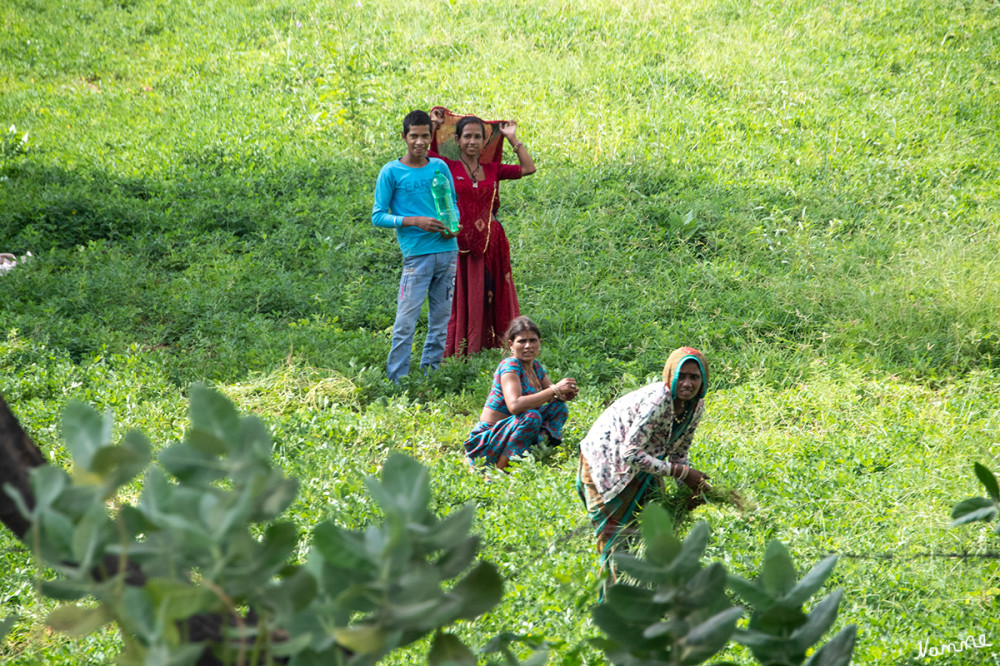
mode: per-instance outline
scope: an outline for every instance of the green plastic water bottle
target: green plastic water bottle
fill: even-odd
[[[451,233],[457,233],[459,226],[459,215],[454,203],[451,184],[448,178],[438,169],[431,182],[431,188],[437,219],[443,223]]]

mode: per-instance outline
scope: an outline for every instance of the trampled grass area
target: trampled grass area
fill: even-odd
[[[36,255],[0,280],[0,390],[49,457],[67,463],[56,423],[66,401],[82,398],[163,444],[184,432],[186,386],[205,378],[268,420],[283,467],[303,482],[294,514],[304,529],[330,515],[355,526],[375,517],[361,482],[395,449],[430,463],[441,511],[476,501],[485,557],[498,564],[508,583],[502,606],[464,631],[472,645],[508,629],[552,640],[552,663],[602,663],[588,645],[596,559],[573,485],[576,443],[610,399],[651,379],[671,348],[693,343],[712,361],[713,389],[694,455],[718,483],[746,494],[756,511],[708,505],[693,514],[712,526],[711,555],[742,576],[756,571],[768,540],[779,537],[803,566],[843,552],[832,584],[846,590],[838,625],[859,624],[858,664],[917,663],[917,643],[939,644],[982,633],[999,646],[997,562],[973,555],[998,551],[998,537],[983,526],[947,528],[951,505],[980,491],[970,468],[975,460],[996,468],[1000,428],[998,344],[1000,257],[1000,5],[984,0],[937,2],[467,2],[183,2],[11,0],[0,8],[0,250]],[[584,389],[572,412],[565,449],[486,482],[466,470],[458,453],[500,357],[493,352],[396,389],[381,380],[400,259],[392,237],[370,226],[371,192],[379,166],[402,152],[397,125],[408,109],[436,105],[520,121],[519,133],[540,166],[537,176],[504,186],[501,216],[510,237],[522,311],[542,324],[548,370],[577,377]],[[5,536],[1,589],[6,613],[22,615],[2,653],[7,664],[109,663],[118,645],[112,633],[71,641],[40,628],[48,607],[33,591],[31,558]],[[389,663],[418,663],[425,648],[419,646]],[[955,663],[991,663],[987,648]]]

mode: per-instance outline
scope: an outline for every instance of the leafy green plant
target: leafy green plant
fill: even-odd
[[[976,521],[993,522],[1000,514],[1000,486],[995,475],[983,465],[977,462],[974,466],[974,472],[987,491],[987,497],[975,497],[964,500],[955,505],[952,511],[952,520],[951,527]],[[1000,522],[998,522],[994,529],[1000,534]]]
[[[720,562],[704,567],[700,560],[708,543],[709,529],[704,522],[697,522],[682,543],[674,533],[669,514],[659,505],[651,504],[641,513],[640,522],[646,559],[624,553],[612,555],[617,566],[638,583],[619,582],[608,588],[605,602],[593,609],[593,620],[606,636],[593,641],[603,649],[611,661],[624,666],[646,664],[700,664],[726,647],[743,609],[731,606],[725,594],[726,572]]]
[[[146,438],[133,430],[111,445],[112,419],[80,403],[69,404],[64,413],[64,434],[73,458],[72,474],[54,465],[41,466],[31,473],[36,502],[32,509],[20,505],[33,524],[26,538],[41,564],[53,568],[61,577],[41,583],[43,594],[68,603],[93,598],[97,604],[64,603],[53,611],[46,622],[55,629],[74,635],[87,634],[112,621],[121,627],[125,648],[118,662],[124,665],[194,664],[207,653],[224,663],[259,664],[285,657],[291,665],[332,664],[371,665],[396,648],[433,634],[428,663],[475,663],[474,654],[455,636],[440,630],[459,619],[473,619],[493,607],[502,597],[502,580],[492,564],[474,562],[480,539],[470,533],[474,512],[469,505],[440,520],[430,511],[431,494],[427,469],[407,456],[393,455],[383,465],[381,479],[368,478],[367,488],[383,512],[383,522],[358,531],[344,528],[329,520],[315,526],[305,564],[295,563],[299,528],[278,518],[296,496],[297,484],[271,465],[271,440],[265,425],[255,417],[240,417],[231,403],[219,393],[198,384],[191,389],[190,426],[183,441],[167,447],[147,471],[138,501],[110,514],[105,506],[148,466],[152,447]]]
[[[787,549],[780,541],[772,540],[767,547],[760,573],[755,583],[733,574],[728,577],[728,586],[751,606],[752,612],[748,628],[738,630],[735,639],[749,648],[757,660],[764,666],[798,666],[804,662],[810,666],[846,666],[850,661],[856,637],[856,625],[851,625],[841,631],[822,648],[805,661],[808,650],[813,647],[835,622],[843,591],[837,590],[817,603],[808,615],[803,610],[803,606],[820,588],[832,573],[838,559],[836,555],[825,558],[798,581],[793,560]]]
[[[431,664],[443,664],[449,661],[474,662],[473,654],[454,636],[436,630],[459,619],[473,619],[493,607],[502,597],[502,582],[494,566],[480,562],[446,593],[440,585],[467,571],[474,558],[480,540],[470,532],[475,511],[470,504],[439,522],[428,509],[431,498],[427,469],[411,458],[397,454],[389,457],[383,468],[381,483],[369,478],[368,489],[384,513],[384,525],[360,531],[345,529],[330,522],[322,523],[313,532],[313,544],[307,565],[317,581],[318,591],[315,605],[298,614],[288,626],[291,638],[310,636],[310,657],[317,663],[327,663],[339,653],[331,648],[338,644],[358,654],[346,664],[370,664],[399,646],[406,645],[434,631],[435,635],[428,659]]]
[[[700,664],[725,648],[731,638],[749,647],[755,658],[764,666],[846,666],[851,661],[856,635],[854,624],[844,629],[806,661],[806,654],[833,625],[842,594],[840,589],[817,603],[810,614],[803,613],[802,606],[826,582],[836,563],[836,555],[825,559],[799,580],[787,549],[778,540],[769,543],[759,578],[755,583],[734,575],[728,575],[720,562],[703,567],[699,561],[708,543],[709,529],[705,522],[696,523],[682,543],[674,534],[669,512],[659,504],[649,504],[640,517],[646,559],[623,553],[614,553],[615,563],[636,582],[611,585],[605,603],[594,608],[593,619],[606,636],[595,641],[614,663],[623,665]],[[735,627],[743,608],[731,607],[725,592],[727,587],[745,600],[753,610],[746,630]]]

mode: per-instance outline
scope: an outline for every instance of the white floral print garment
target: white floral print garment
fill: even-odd
[[[672,464],[688,464],[688,453],[696,429],[704,411],[704,400],[699,400],[692,418],[684,433],[670,445],[673,420],[673,407],[669,388],[662,382],[657,382],[622,396],[602,413],[580,444],[580,449],[590,467],[594,483],[603,500],[607,502],[619,494],[640,470],[662,476],[670,473]]]

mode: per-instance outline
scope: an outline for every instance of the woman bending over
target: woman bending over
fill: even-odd
[[[688,453],[696,429],[704,412],[704,397],[708,384],[708,365],[702,353],[692,347],[683,347],[671,353],[664,367],[663,380],[629,393],[615,401],[596,421],[581,443],[577,489],[594,526],[602,571],[607,568],[611,583],[616,577],[614,567],[607,567],[610,554],[626,539],[641,508],[656,492],[664,488],[664,477],[673,477],[698,493],[710,490],[707,475],[689,465]]]

